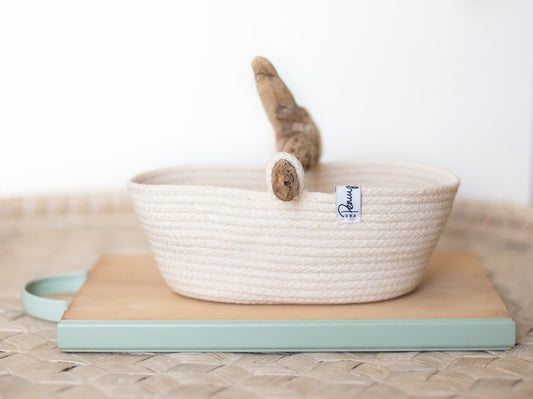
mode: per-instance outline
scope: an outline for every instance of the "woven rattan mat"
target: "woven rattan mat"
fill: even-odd
[[[444,398],[462,397],[481,398],[533,398],[533,209],[464,202],[457,203],[437,250],[473,252],[478,255],[517,324],[517,344],[511,351],[371,353],[285,353],[251,354],[232,353],[114,354],[105,353],[79,354],[62,353],[56,346],[56,324],[34,319],[23,314],[19,298],[22,284],[29,279],[52,274],[88,269],[102,253],[146,253],[149,249],[124,193],[99,195],[0,200],[0,396],[21,398],[30,397],[141,397],[234,398],[277,397]]]

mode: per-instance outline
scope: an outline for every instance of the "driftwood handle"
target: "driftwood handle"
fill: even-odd
[[[291,154],[298,160],[305,171],[318,163],[321,152],[321,140],[319,131],[307,110],[297,105],[292,94],[280,78],[272,64],[264,57],[254,57],[252,64],[258,93],[266,113],[275,132],[277,151]],[[297,197],[301,189],[297,173],[297,166],[286,159],[280,159],[273,165],[271,178],[272,190],[277,197],[284,201],[290,201]]]

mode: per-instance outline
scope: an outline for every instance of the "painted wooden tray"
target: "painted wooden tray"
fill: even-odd
[[[467,254],[434,254],[421,284],[413,293],[396,299],[377,303],[344,305],[243,305],[216,303],[192,299],[173,293],[163,282],[152,256],[103,256],[90,272],[50,277],[29,282],[24,288],[22,298],[25,311],[37,317],[58,321],[58,346],[64,351],[261,351],[408,351],[431,350],[489,350],[508,349],[515,344],[515,324],[476,258]],[[42,297],[53,293],[75,291],[81,287],[69,307],[67,302]]]

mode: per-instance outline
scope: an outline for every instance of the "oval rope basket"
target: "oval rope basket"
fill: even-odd
[[[288,202],[279,201],[266,188],[264,182],[264,168],[253,166],[182,166],[140,174],[129,181],[128,186],[134,208],[149,241],[164,280],[174,291],[190,297],[223,302],[265,304],[283,303],[302,304],[352,303],[384,300],[408,293],[417,286],[450,213],[460,181],[453,174],[430,166],[400,161],[358,161],[320,164],[305,173],[306,188],[297,200]],[[337,224],[335,186],[356,184],[361,186],[361,223]]]

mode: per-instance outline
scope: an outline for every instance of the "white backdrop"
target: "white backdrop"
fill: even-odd
[[[206,1],[163,2],[159,1],[131,2],[16,1],[0,3],[0,196],[115,189],[124,189],[127,178],[145,169],[191,162],[267,163],[271,154],[272,133],[256,93],[250,61],[257,53],[271,59],[299,102],[311,111],[324,136],[324,160],[387,158],[421,161],[449,169],[461,177],[460,197],[526,203],[532,201],[533,63],[533,2],[523,1],[228,1]]]

